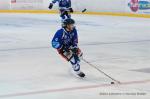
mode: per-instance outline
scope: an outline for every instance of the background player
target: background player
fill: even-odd
[[[78,75],[79,77],[83,77],[86,75],[81,71],[80,70],[80,58],[81,58],[83,54],[79,48],[78,45],[78,36],[77,31],[74,25],[75,23],[76,22],[72,19],[65,19],[63,23],[63,24],[62,28],[58,30],[52,40],[52,44],[53,48],[57,49],[58,53],[69,62],[73,65],[72,66],[74,73]]]
[[[70,13],[73,13],[73,10],[71,6],[71,0],[52,0],[52,3],[50,3],[49,8],[50,9],[52,9],[54,3],[55,4],[57,1],[58,3],[60,12],[60,16],[62,19],[62,23],[63,21],[64,20],[68,18],[72,18],[71,17]]]

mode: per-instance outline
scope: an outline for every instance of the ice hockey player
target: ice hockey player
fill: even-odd
[[[79,48],[78,45],[78,36],[77,31],[74,25],[75,23],[76,22],[72,19],[65,19],[63,23],[62,28],[57,31],[52,40],[52,47],[56,49],[57,49],[58,53],[69,62],[71,63],[73,70],[74,73],[78,76],[82,78],[86,75],[80,70],[80,60],[83,54]]]
[[[60,16],[62,19],[62,23],[63,21],[64,20],[68,18],[71,18],[71,14],[69,13],[73,13],[73,10],[71,6],[71,0],[52,0],[52,3],[50,3],[49,8],[50,9],[52,9],[53,5],[57,2],[58,2],[60,12]]]
[[[73,13],[73,10],[71,6],[71,0],[52,0],[52,3],[50,3],[49,8],[50,9],[52,9],[53,5],[57,2],[58,2],[60,14],[61,20],[62,18],[62,23],[63,21],[64,20],[68,18],[71,18],[71,14],[69,13]]]

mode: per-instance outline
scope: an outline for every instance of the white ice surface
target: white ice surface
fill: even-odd
[[[73,17],[76,21],[76,25],[78,30],[79,36],[79,44],[81,48],[84,53],[84,57],[93,64],[107,73],[111,76],[124,83],[121,85],[110,85],[111,80],[100,73],[83,62],[81,64],[82,71],[86,73],[87,77],[84,79],[80,79],[73,76],[70,71],[71,65],[65,61],[57,54],[56,50],[52,48],[50,42],[54,34],[60,27],[59,15],[51,14],[42,14],[44,15],[36,14],[0,14],[0,99],[6,98],[9,99],[150,99],[150,19],[122,17],[102,16],[77,15],[73,15]],[[101,95],[101,93],[121,93],[122,95]],[[122,94],[129,93],[139,93],[144,93],[144,95],[124,95]],[[135,71],[136,70],[146,69],[142,72]]]

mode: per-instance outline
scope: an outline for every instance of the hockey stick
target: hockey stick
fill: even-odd
[[[88,10],[85,8],[80,11],[79,12],[80,12],[84,13],[85,12]],[[64,10],[70,12],[70,10],[66,9],[68,10]],[[77,13],[78,11],[74,11]]]
[[[86,60],[82,58],[82,60],[90,66],[94,68],[98,71],[106,76],[112,80],[119,84],[121,84],[121,82],[113,78],[98,68],[96,68],[98,67],[92,64]],[[114,84],[112,81],[111,84]]]

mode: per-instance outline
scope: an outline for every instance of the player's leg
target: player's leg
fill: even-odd
[[[71,50],[67,51],[66,51],[62,49],[63,50],[58,50],[59,54],[66,60],[71,63],[74,73],[80,77],[84,77],[86,75],[84,73],[80,71],[80,63],[79,65],[80,61],[80,57],[79,59],[78,55],[74,55],[72,51]]]
[[[80,69],[80,60],[78,56],[76,55],[72,55],[74,56],[70,59],[70,63],[72,64],[72,67],[74,71],[74,73],[80,77],[84,77],[85,75]]]
[[[80,66],[79,62],[80,62],[78,58],[74,56],[70,59],[70,62],[72,65],[73,70],[77,72],[80,71]]]
[[[71,18],[71,15],[69,11],[68,10],[65,14],[67,18]]]
[[[60,15],[62,24],[65,19],[66,19],[66,14],[65,16],[66,11],[62,9],[60,9]]]

